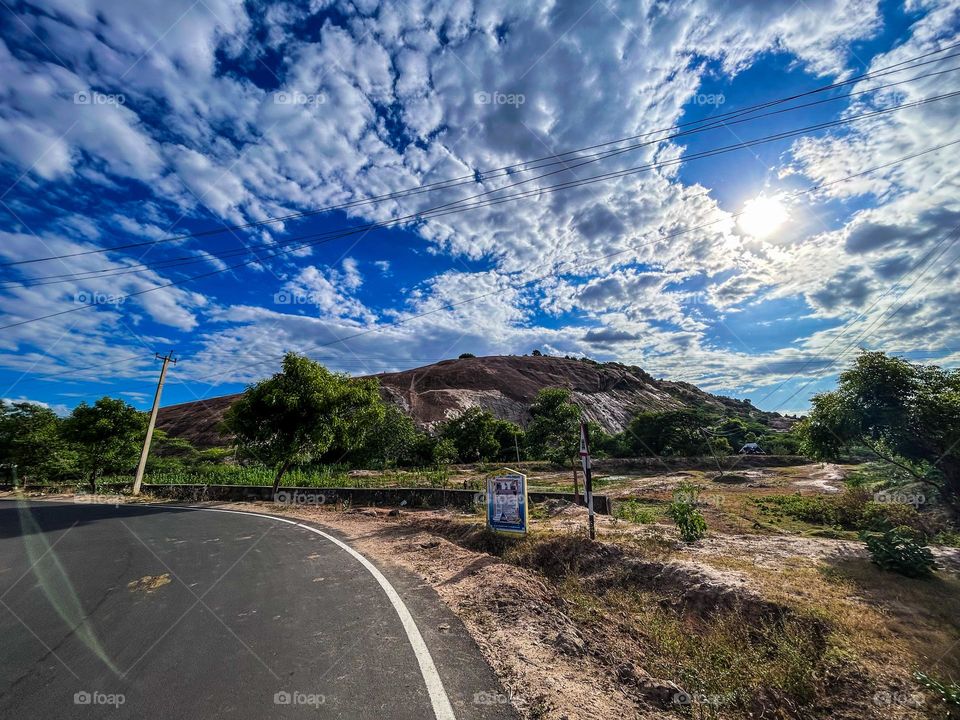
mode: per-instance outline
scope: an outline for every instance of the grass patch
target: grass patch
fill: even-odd
[[[797,618],[788,618],[780,622],[758,623],[735,610],[715,613],[705,617],[682,613],[663,605],[661,596],[653,592],[615,590],[599,596],[589,591],[576,577],[570,576],[558,587],[576,622],[594,625],[609,622],[610,617],[628,618],[630,634],[643,650],[643,668],[655,677],[673,680],[684,692],[673,705],[675,710],[700,718],[747,718],[757,711],[758,704],[789,709],[794,716],[812,708],[823,693],[822,681],[825,675],[834,675],[847,658],[844,653],[810,631],[810,625]]]
[[[876,502],[866,489],[854,487],[835,495],[776,495],[752,498],[762,514],[777,519],[789,518],[809,524],[850,531],[882,531],[892,527],[905,526],[919,532],[930,533],[930,523],[912,505],[896,502]]]
[[[622,501],[615,504],[614,515],[616,518],[637,524],[649,524],[655,522],[658,516],[656,510],[635,500]]]

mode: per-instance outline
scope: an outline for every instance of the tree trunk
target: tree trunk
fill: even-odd
[[[97,476],[97,472],[98,471],[94,470],[91,472],[90,479],[91,493],[96,494],[97,490],[97,482],[96,484]]]
[[[273,496],[277,495],[282,478],[289,468],[291,464],[289,460],[283,462],[278,471],[276,475],[274,480],[272,492]]]

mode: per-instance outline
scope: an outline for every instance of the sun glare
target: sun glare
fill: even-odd
[[[738,219],[738,224],[742,231],[756,238],[766,238],[774,232],[787,220],[788,216],[786,209],[778,199],[759,196],[745,203],[743,212]]]

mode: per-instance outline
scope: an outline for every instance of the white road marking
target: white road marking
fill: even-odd
[[[188,509],[236,514],[259,517],[281,522],[299,527],[321,536],[343,549],[367,569],[384,591],[398,615],[414,652],[430,698],[436,720],[457,720],[431,655],[412,616],[399,594],[379,569],[364,556],[340,540],[314,527],[288,519],[260,513],[194,506],[172,506],[160,504],[146,503],[152,507],[161,507],[167,509]]]

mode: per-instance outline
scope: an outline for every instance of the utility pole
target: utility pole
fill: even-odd
[[[585,497],[588,510],[589,536],[591,540],[595,540],[595,521],[593,501],[592,480],[592,471],[590,459],[589,442],[589,433],[587,421],[582,418],[580,424],[581,431],[580,446],[580,454],[582,466],[584,474],[584,481]]]
[[[139,495],[144,474],[159,407],[162,390],[169,363],[176,364],[177,360],[173,358],[173,354],[170,352],[163,357],[157,353],[155,357],[163,361],[159,379],[141,455],[137,470],[133,487],[133,496]]]

